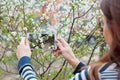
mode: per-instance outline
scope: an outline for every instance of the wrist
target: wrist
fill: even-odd
[[[72,59],[67,62],[74,68],[78,67],[76,66],[81,62],[76,58]]]

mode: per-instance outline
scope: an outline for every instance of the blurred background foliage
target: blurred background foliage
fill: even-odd
[[[56,33],[58,37],[62,37],[69,43],[73,50],[76,56],[87,65],[96,61],[97,60],[106,52],[107,48],[106,44],[103,37],[101,23],[102,13],[101,13],[99,5],[100,5],[100,1],[98,0],[0,0],[0,76],[1,80],[8,80],[8,78],[11,80],[16,80],[20,79],[20,77],[17,70],[17,65],[18,61],[16,57],[16,48],[20,41],[22,36],[26,37],[27,33],[33,32],[37,32],[37,33],[41,32],[41,30],[49,28],[52,30],[56,31],[58,33]],[[70,79],[73,75],[72,73],[74,70],[62,57],[62,56],[55,58],[51,52],[52,51],[47,51],[37,50],[33,52],[31,62],[39,79],[40,80],[66,80]]]

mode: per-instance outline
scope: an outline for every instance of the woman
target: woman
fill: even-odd
[[[119,75],[120,77],[120,35],[119,37],[120,33],[120,0],[102,0],[101,3],[101,8],[103,12],[104,16],[103,17],[103,22],[104,24],[103,29],[103,33],[106,41],[110,48],[108,52],[98,61],[93,64],[86,66],[76,58],[72,51],[70,47],[65,41],[64,39],[60,38],[58,38],[57,43],[56,42],[58,48],[56,49],[58,50],[53,51],[53,53],[56,57],[60,55],[59,54],[63,55],[63,57],[67,60],[69,64],[73,66],[75,69],[74,74],[76,75],[70,80],[120,80]],[[29,45],[28,40],[24,38],[21,42],[17,49],[17,56],[19,60],[19,62],[18,66],[19,72],[25,80],[29,80],[30,78],[35,80],[36,79],[36,75],[35,77],[34,72],[30,64],[30,58],[31,54]],[[28,73],[30,74],[32,75],[28,75]]]

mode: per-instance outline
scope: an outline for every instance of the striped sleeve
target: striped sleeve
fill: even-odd
[[[80,62],[76,68],[73,73],[75,75],[77,73],[81,72],[81,70],[80,69],[85,66],[85,64],[81,62]]]
[[[73,79],[70,80],[89,80],[88,77],[88,73],[89,67],[88,69],[80,70],[81,68],[85,66],[85,64],[81,62],[80,62],[73,73],[75,76],[71,78]]]
[[[80,72],[81,73],[76,73],[74,77],[73,76],[71,80],[89,80],[88,76],[88,72],[89,68],[87,69],[85,69]]]
[[[30,58],[26,56],[22,57],[19,61],[18,66],[19,75],[20,74],[23,80],[37,80],[37,78],[33,69],[30,63]]]

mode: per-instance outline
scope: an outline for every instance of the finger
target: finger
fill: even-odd
[[[56,54],[53,56],[57,57],[60,55]]]
[[[61,51],[59,49],[57,53],[56,56],[57,57],[61,55]]]
[[[53,50],[52,53],[54,54],[58,51]]]
[[[63,53],[59,52],[61,53],[58,53],[58,57],[59,56]]]
[[[54,57],[57,53],[55,52],[53,52]]]
[[[58,50],[54,51],[52,51],[53,54],[57,54],[58,52]]]
[[[53,54],[56,58],[57,51],[52,51]]]
[[[68,43],[62,38],[58,38],[58,42],[59,40],[61,44],[62,43],[63,46],[68,46]]]
[[[25,38],[24,36],[21,40],[20,44],[24,44],[25,46]]]
[[[62,44],[62,42],[61,44],[58,40],[57,45],[57,47],[61,50],[64,48]]]
[[[53,52],[54,56],[57,57],[61,54],[61,51],[59,50],[55,51],[57,52]]]
[[[59,56],[56,54],[53,55],[57,58]]]
[[[18,44],[17,49],[20,47]]]
[[[28,46],[29,46],[29,41],[26,37],[25,39],[25,45]]]

